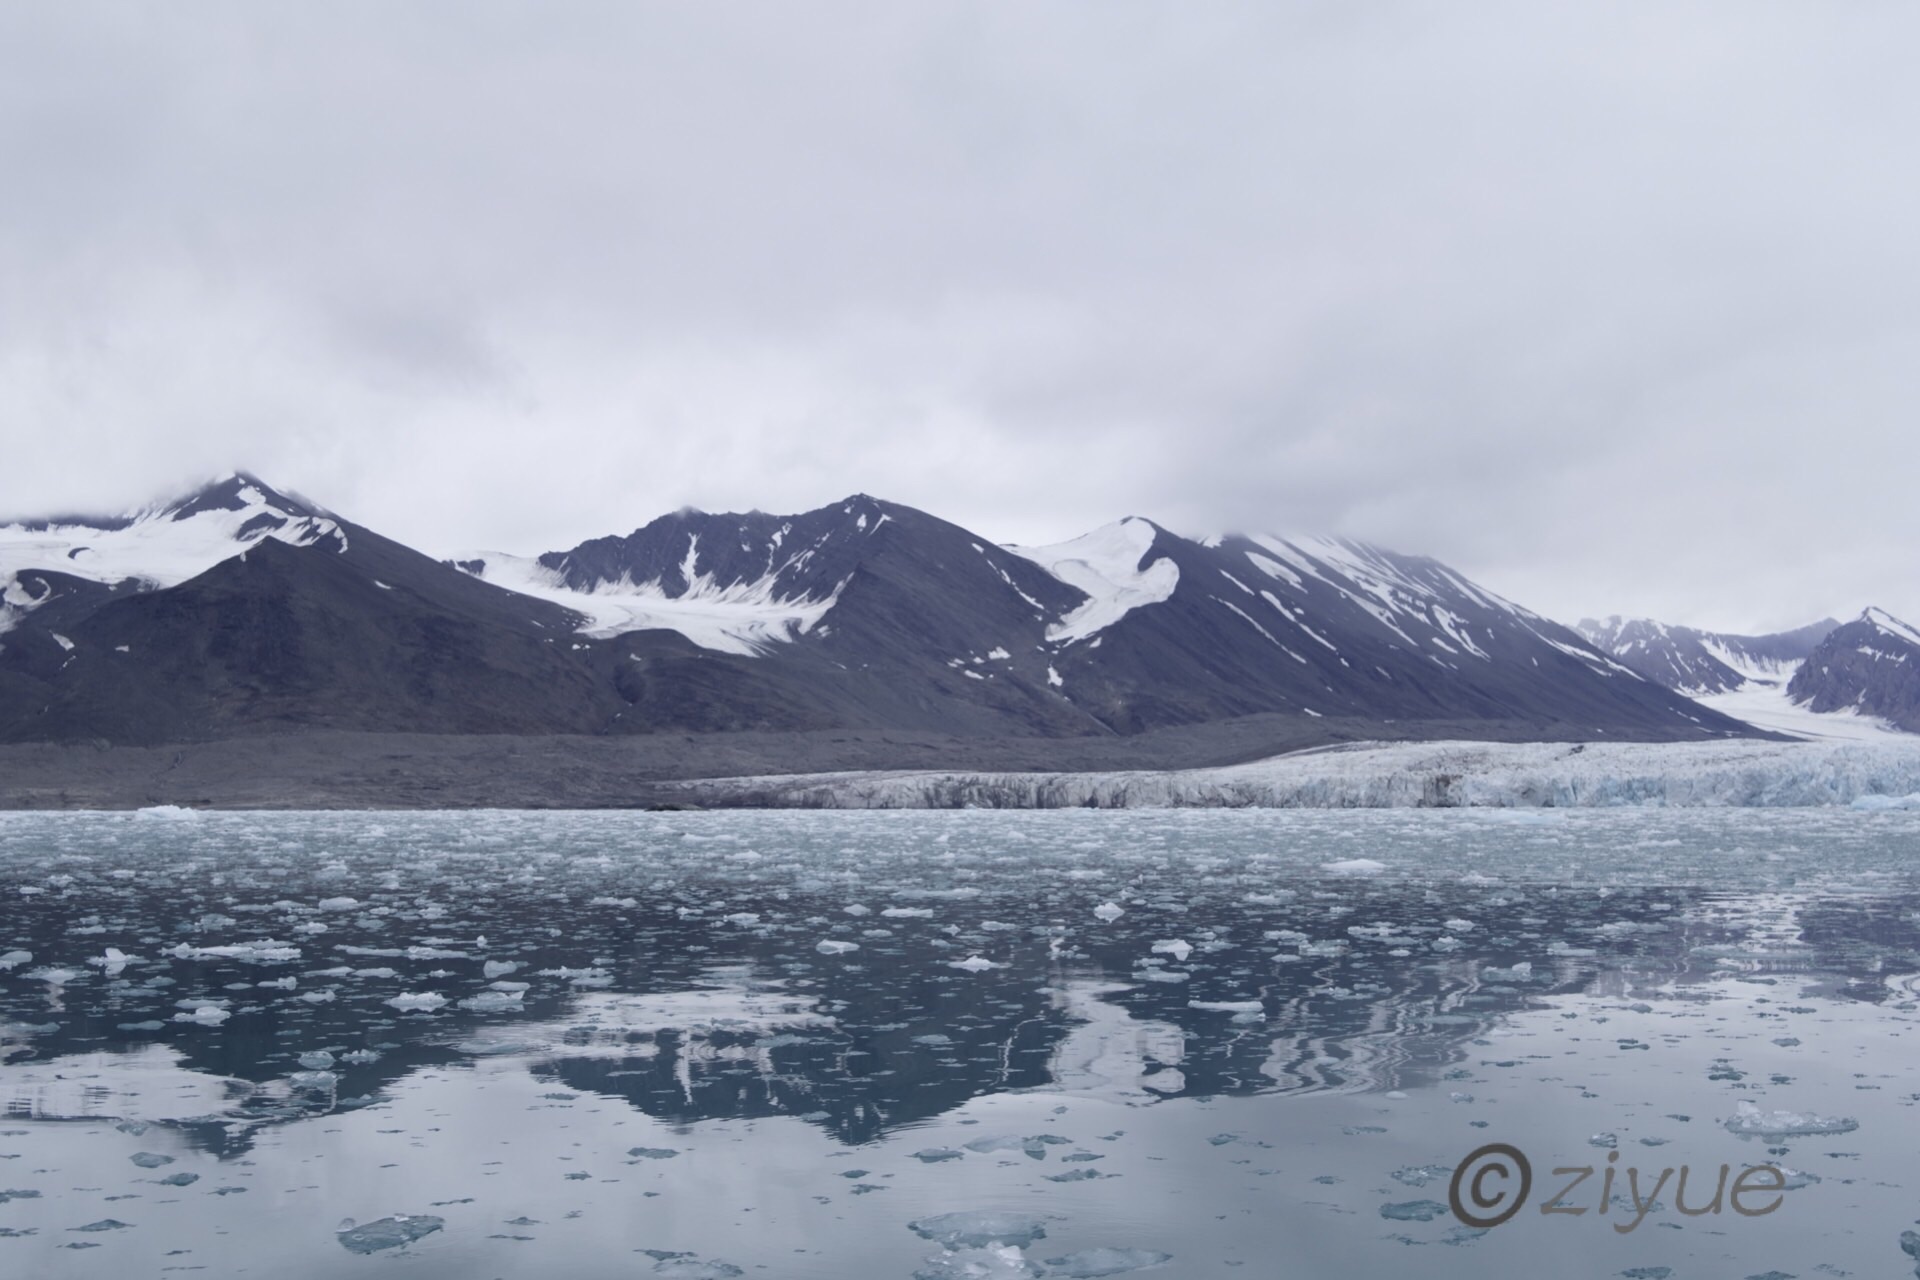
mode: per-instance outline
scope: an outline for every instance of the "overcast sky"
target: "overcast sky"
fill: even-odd
[[[1920,8],[1909,4],[1428,2],[770,3],[0,3],[0,513],[122,508],[237,466],[425,550],[546,550],[633,527],[672,508],[802,510],[859,490],[926,508],[998,541],[1055,541],[1130,513],[1191,533],[1231,529],[1344,533],[1443,558],[1500,592],[1558,618],[1619,611],[1732,629],[1769,629],[1876,602],[1920,622],[1920,76]]]

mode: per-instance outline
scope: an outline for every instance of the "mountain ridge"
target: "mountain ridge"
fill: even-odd
[[[1196,541],[1134,516],[1052,547],[1005,547],[928,512],[861,494],[794,516],[674,511],[621,534],[534,556],[428,557],[243,472],[114,523],[0,525],[0,738],[153,742],[304,729],[627,736],[663,732],[862,730],[1060,738],[1112,735],[1266,715],[1352,722],[1534,724],[1542,736],[1658,739],[1748,735],[1754,731],[1648,681],[1572,631],[1483,589],[1441,562],[1345,539],[1231,535]]]

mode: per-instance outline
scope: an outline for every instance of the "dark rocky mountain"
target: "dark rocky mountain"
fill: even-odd
[[[317,511],[246,477],[237,477],[110,532],[133,533],[140,543],[131,549],[104,538],[71,561],[140,566],[135,575],[103,583],[17,569],[12,582],[25,593],[45,584],[44,601],[22,610],[0,642],[0,734],[7,738],[103,739],[134,743],[197,740],[290,727],[466,733],[507,731],[590,732],[594,709],[612,715],[614,699],[570,649],[574,616],[555,606],[491,588],[372,532]],[[169,541],[167,526],[215,520]],[[196,558],[223,554],[202,572],[192,573]]]
[[[1121,591],[1097,598],[1087,617],[1070,616],[1048,630],[1062,692],[1120,731],[1272,711],[1393,721],[1455,717],[1511,720],[1570,727],[1585,735],[1663,738],[1741,732],[1743,727],[1640,678],[1566,628],[1490,594],[1436,561],[1342,540],[1234,536],[1205,543],[1181,538],[1146,521],[1134,520],[1035,555],[1072,577],[1077,565],[1095,564]],[[1101,609],[1137,602],[1106,625]]]
[[[1789,697],[1816,713],[1847,712],[1882,718],[1900,729],[1920,733],[1920,631],[1881,610],[1869,607],[1856,619],[1834,629],[1812,651],[1786,687]]]
[[[1756,636],[1710,632],[1643,619],[1624,619],[1615,615],[1603,621],[1583,619],[1576,628],[1592,644],[1653,682],[1692,696],[1732,692],[1753,683],[1776,684],[1789,680],[1804,660],[1839,623],[1830,618],[1787,632]]]
[[[1567,629],[1491,595],[1436,562],[1342,541],[1231,537],[1200,543],[1132,518],[1054,548],[1007,548],[925,513],[860,495],[796,517],[675,512],[633,532],[532,559],[483,554],[440,563],[243,474],[134,517],[0,525],[0,740],[187,742],[293,730],[421,734],[622,735],[682,732],[908,731],[974,738],[1111,736],[1265,716],[1307,724],[1392,724],[1392,736],[1419,736],[1421,723],[1482,724],[1502,736],[1692,739],[1751,731],[1635,674]]]

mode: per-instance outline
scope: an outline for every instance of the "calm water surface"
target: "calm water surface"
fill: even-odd
[[[544,1277],[1484,1276],[1797,1277],[1909,1275],[1919,1224],[1920,813],[1730,812],[1414,812],[0,815],[0,1276]],[[1527,1156],[1534,1185],[1514,1218],[1479,1230],[1447,1207],[1456,1165],[1496,1141]],[[1721,1168],[1780,1167],[1789,1189],[1745,1200],[1772,1213],[1706,1212]],[[1539,1208],[1589,1165],[1560,1215]],[[1477,1185],[1493,1199],[1517,1186],[1495,1172]]]

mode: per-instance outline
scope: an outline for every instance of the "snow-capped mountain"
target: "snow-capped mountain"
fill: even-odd
[[[885,673],[885,686],[921,702],[990,705],[1043,732],[1125,732],[1270,712],[1318,718],[1418,720],[1462,718],[1605,733],[1716,733],[1736,728],[1645,682],[1564,628],[1486,592],[1436,562],[1330,539],[1229,538],[1195,542],[1134,516],[1054,547],[1002,547],[928,514],[859,495],[803,515],[675,513],[621,538],[605,538],[531,560],[476,556],[454,562],[493,583],[535,593],[591,616],[586,633],[604,636],[663,626],[715,652],[750,655],[781,668],[817,654],[842,670]]]
[[[228,476],[177,501],[121,519],[24,522],[0,530],[11,607],[0,643],[0,737],[152,742],[200,739],[296,728],[339,728],[435,732],[592,731],[600,722],[582,708],[616,701],[566,647],[578,617],[552,605],[487,586],[383,537],[241,474]]]
[[[11,631],[0,642],[0,737],[156,741],[313,727],[434,732],[629,734],[666,730],[911,730],[973,738],[1111,736],[1269,715],[1347,739],[1391,721],[1395,736],[1701,739],[1750,731],[1636,674],[1571,631],[1491,594],[1437,562],[1342,540],[1238,536],[1195,541],[1134,517],[1054,547],[1007,547],[921,511],[861,495],[801,515],[670,513],[628,534],[530,558],[483,553],[437,562],[248,476],[231,476],[182,500],[123,520],[30,522],[0,533]]]
[[[1851,715],[1876,718],[1908,733],[1920,732],[1920,630],[1876,608],[1868,608],[1856,619],[1834,629],[1815,648],[1789,682],[1786,694],[1815,714]]]
[[[0,633],[9,629],[26,614],[74,597],[99,600],[110,594],[176,586],[268,538],[297,546],[327,545],[343,551],[347,543],[338,522],[315,506],[277,492],[246,473],[233,473],[183,498],[119,517],[67,517],[0,524]]]
[[[1840,624],[1828,618],[1788,632],[1756,636],[1711,632],[1644,619],[1624,619],[1615,615],[1602,621],[1584,619],[1576,627],[1588,641],[1649,679],[1691,696],[1729,693],[1749,684],[1782,687],[1823,638]]]

